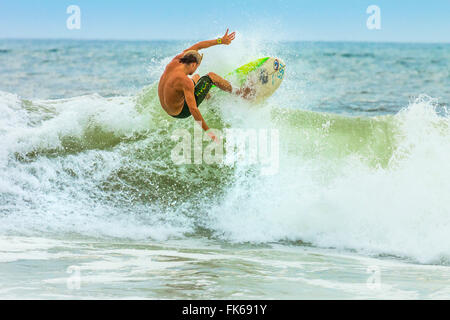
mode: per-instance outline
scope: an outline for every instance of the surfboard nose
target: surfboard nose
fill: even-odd
[[[286,66],[283,60],[279,58],[274,58],[273,64],[273,68],[275,72],[276,72],[279,79],[283,79],[284,77],[285,66]]]

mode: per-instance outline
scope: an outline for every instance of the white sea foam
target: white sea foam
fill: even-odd
[[[396,141],[396,147],[387,166],[368,166],[358,154],[352,154],[342,159],[334,158],[303,159],[285,152],[280,174],[275,177],[252,179],[238,171],[237,182],[220,205],[212,209],[209,222],[219,236],[232,241],[266,242],[284,240],[301,240],[320,246],[355,249],[373,254],[390,254],[409,257],[424,262],[448,261],[450,257],[450,211],[448,205],[448,196],[450,189],[450,129],[448,117],[437,116],[435,101],[425,96],[416,100],[393,118],[397,131],[391,133]]]
[[[210,119],[215,119],[208,111],[217,110],[222,122],[215,122],[235,128],[275,128],[281,131],[280,170],[276,176],[260,177],[250,168],[238,165],[231,174],[223,168],[200,171],[175,168],[165,154],[171,131],[179,123],[167,118],[153,118],[153,111],[161,109],[157,99],[151,98],[146,112],[139,112],[133,97],[105,98],[95,94],[55,100],[35,100],[28,102],[15,95],[2,92],[0,96],[1,123],[0,174],[0,195],[1,203],[0,230],[3,234],[72,233],[101,237],[165,239],[197,232],[198,226],[222,240],[233,242],[305,241],[317,246],[352,249],[371,254],[391,254],[414,259],[421,262],[448,263],[450,252],[450,213],[448,203],[450,187],[450,137],[448,116],[437,110],[436,102],[426,97],[413,101],[397,115],[362,119],[328,116],[316,112],[304,113],[301,109],[321,95],[318,90],[307,90],[307,98],[296,99],[306,90],[296,82],[305,66],[293,58],[292,72],[276,95],[258,107],[235,99],[215,100],[200,107]],[[249,60],[271,53],[256,39],[238,38],[234,47],[212,48],[199,71],[224,73]],[[165,57],[149,63],[156,75],[169,58]],[[193,182],[196,189],[179,191],[189,182]],[[318,81],[325,73],[319,70],[316,76]],[[182,197],[188,192],[199,197]],[[218,197],[203,196],[203,192],[208,192]],[[348,97],[342,92],[338,92],[342,100]],[[354,73],[339,76],[354,77]],[[211,179],[214,186],[205,185]]]

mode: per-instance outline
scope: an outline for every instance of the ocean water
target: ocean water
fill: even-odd
[[[215,94],[199,107],[209,126],[217,129],[276,130],[279,135],[279,165],[275,174],[261,175],[261,163],[175,165],[170,155],[176,144],[170,137],[178,129],[194,130],[193,120],[173,120],[162,111],[157,95],[157,82],[168,61],[191,43],[180,41],[146,41],[0,40],[0,298],[55,298],[244,299],[450,299],[450,123],[447,108],[450,102],[450,44],[329,43],[301,42],[275,43],[240,37],[230,46],[207,49],[199,73],[215,72],[222,75],[249,61],[267,55],[280,57],[287,63],[285,79],[278,91],[266,101],[257,105],[226,95]]]

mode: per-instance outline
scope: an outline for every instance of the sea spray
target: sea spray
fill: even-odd
[[[292,143],[297,141],[298,151],[289,146],[281,152],[283,156],[280,174],[273,177],[258,177],[251,181],[244,175],[240,176],[220,205],[212,210],[209,221],[219,237],[232,241],[269,242],[282,240],[307,242],[315,245],[345,249],[354,249],[371,254],[388,254],[413,258],[423,262],[448,263],[450,251],[449,242],[450,215],[447,198],[450,187],[449,165],[450,135],[448,117],[437,116],[435,100],[421,96],[396,116],[371,119],[349,118],[307,113],[301,117],[302,111],[292,111],[292,120],[287,109],[281,116],[275,115],[276,122],[281,128],[290,125],[287,138]],[[309,146],[312,150],[316,146],[316,154],[303,150]],[[312,121],[297,121],[303,117]]]
[[[289,67],[289,74],[274,96],[256,107],[233,97],[214,98],[199,107],[209,126],[216,129],[278,130],[280,142],[279,171],[274,175],[262,177],[259,164],[227,166],[206,163],[176,166],[169,157],[175,143],[169,138],[176,129],[194,130],[193,119],[180,120],[169,117],[160,106],[156,88],[159,77],[167,62],[191,42],[100,42],[32,41],[26,45],[17,42],[6,43],[1,66],[26,65],[30,69],[4,72],[0,82],[0,213],[0,232],[4,235],[22,235],[55,238],[93,238],[101,241],[152,240],[208,238],[224,246],[239,243],[264,246],[275,243],[346,249],[372,255],[393,255],[422,262],[448,264],[449,249],[448,168],[449,133],[448,116],[443,110],[449,101],[448,51],[445,45],[329,43],[276,43],[244,38],[234,46],[214,48],[207,52],[199,72],[225,74],[239,65],[266,55],[282,57]],[[425,97],[407,104],[410,97],[421,93],[440,98],[439,102]]]

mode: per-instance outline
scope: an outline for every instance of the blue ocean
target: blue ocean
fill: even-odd
[[[448,107],[450,103],[450,44],[367,43],[351,42],[271,42],[237,37],[232,46],[208,49],[198,71],[201,75],[211,72],[223,75],[248,62],[266,56],[280,57],[286,64],[285,79],[273,96],[257,105],[228,95],[213,96],[199,107],[208,125],[219,130],[234,128],[278,131],[280,144],[278,172],[261,176],[258,165],[174,164],[170,155],[176,143],[170,136],[178,129],[194,130],[195,121],[170,118],[161,108],[157,94],[158,80],[169,60],[194,42],[171,41],[0,40],[0,298],[64,299],[68,298],[229,299],[450,299],[450,124]]]

